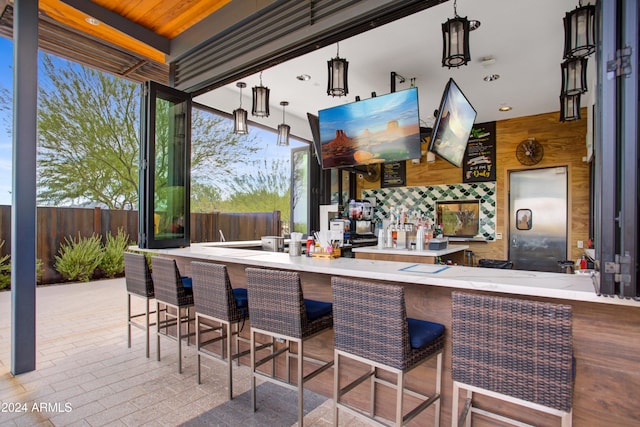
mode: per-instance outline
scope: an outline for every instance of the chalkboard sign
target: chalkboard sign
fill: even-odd
[[[405,160],[400,162],[391,162],[383,163],[382,168],[382,175],[381,186],[382,188],[395,187],[401,187],[406,185],[406,164]]]
[[[495,122],[487,122],[474,125],[469,138],[463,162],[463,183],[477,182],[496,181],[496,149]]]

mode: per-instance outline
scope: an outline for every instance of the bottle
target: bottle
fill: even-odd
[[[416,237],[416,251],[420,251],[424,250],[424,229],[420,225],[417,230]]]
[[[580,260],[580,269],[583,270],[587,269],[587,262],[584,254],[583,254]]]
[[[312,236],[308,236],[306,243],[306,256],[311,258],[313,250],[314,246],[314,239]]]

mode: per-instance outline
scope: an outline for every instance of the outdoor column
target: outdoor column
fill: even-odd
[[[14,0],[14,27],[13,31],[14,51],[13,139],[11,235],[11,301],[12,305],[11,322],[11,373],[15,375],[34,370],[36,365],[36,175],[37,130],[38,52],[38,0]]]

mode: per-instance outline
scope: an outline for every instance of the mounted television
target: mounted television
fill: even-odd
[[[465,153],[469,137],[477,114],[475,110],[453,79],[450,79],[445,87],[431,137],[429,150],[457,167],[461,167]]]
[[[420,158],[420,133],[417,88],[412,88],[319,111],[320,133],[322,164],[323,169],[355,166],[376,163],[393,162]]]
[[[316,157],[319,165],[322,165],[321,158],[321,148],[320,135],[319,118],[315,115],[307,112],[307,116],[309,123],[312,136],[313,145],[315,153],[315,157]]]

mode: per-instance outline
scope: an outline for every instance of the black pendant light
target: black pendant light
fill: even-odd
[[[570,95],[562,94],[560,97],[560,121],[563,122],[569,121],[580,120],[581,117],[580,112],[580,94]]]
[[[457,13],[457,0],[454,0],[454,18],[448,20],[442,24],[443,45],[442,62],[442,66],[450,68],[454,67],[456,68],[466,64],[470,61],[469,40],[469,32],[479,27],[479,21],[470,21],[465,17],[460,17]]]
[[[246,84],[243,82],[239,82],[235,85],[240,88],[240,105],[238,109],[234,110],[233,114],[234,122],[234,134],[243,135],[248,134],[247,115],[247,111],[242,108],[242,89],[246,87]]]
[[[252,115],[258,117],[269,117],[269,97],[270,89],[262,85],[262,71],[260,74],[260,85],[252,88],[253,92]]]
[[[566,13],[565,18],[563,18],[565,35],[564,44],[564,59],[579,57],[584,57],[589,55],[595,51],[596,42],[595,41],[595,17],[596,9],[595,5],[582,5],[582,1],[580,0],[577,8],[570,12]]]
[[[327,94],[331,96],[346,96],[348,93],[348,60],[339,57],[339,45],[338,43],[336,57],[328,61],[328,79]]]
[[[290,104],[286,101],[281,101],[280,104],[283,108],[283,123],[278,125],[278,133],[277,146],[288,146],[289,144],[290,126],[285,123],[285,107]]]
[[[586,57],[576,58],[568,59],[561,64],[562,76],[562,88],[561,93],[567,95],[574,95],[584,93],[587,91],[587,77],[586,79],[587,61],[588,61]]]

